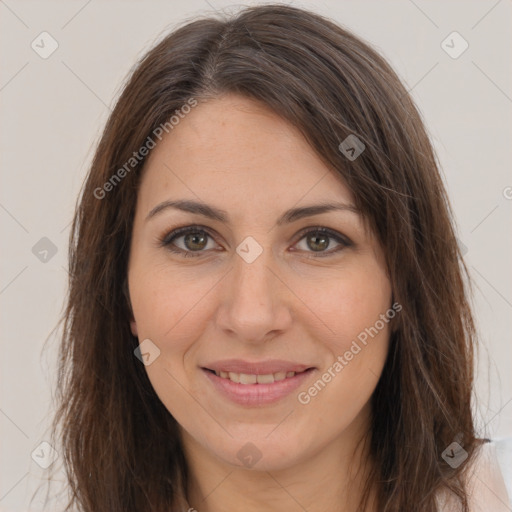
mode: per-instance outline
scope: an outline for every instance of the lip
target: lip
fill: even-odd
[[[277,402],[288,396],[305,382],[317,368],[311,366],[279,360],[273,360],[258,362],[250,362],[232,359],[216,362],[200,368],[204,375],[220,395],[239,405],[255,407],[269,405]],[[212,370],[261,375],[273,373],[292,371],[297,372],[295,376],[267,384],[243,384],[234,382],[229,379],[217,376]]]

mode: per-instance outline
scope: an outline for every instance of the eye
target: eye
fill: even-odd
[[[214,241],[212,236],[203,226],[186,226],[188,227],[179,228],[169,233],[159,240],[159,244],[167,249],[184,257],[198,257],[211,250],[217,250],[217,245]],[[308,228],[300,233],[301,237],[294,247],[299,247],[300,252],[313,253],[313,256],[307,257],[324,257],[340,251],[347,247],[353,245],[349,239],[339,233],[328,228],[320,227],[316,227],[312,229]],[[300,245],[304,240],[305,242],[301,248]]]
[[[178,253],[185,257],[192,257],[199,256],[206,250],[214,249],[216,244],[213,241],[212,237],[205,229],[200,226],[187,226],[189,227],[180,228],[173,231],[164,237],[161,241],[161,245],[173,252]],[[212,245],[208,243],[212,241]]]
[[[313,257],[324,257],[340,251],[347,247],[351,246],[352,242],[341,234],[327,228],[321,227],[315,227],[314,229],[310,229],[306,232],[302,232],[302,236],[299,242],[296,246],[300,246],[301,241],[305,241],[299,249],[300,250],[305,252],[314,253]],[[332,250],[327,251],[330,247]]]

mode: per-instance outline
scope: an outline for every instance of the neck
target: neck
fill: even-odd
[[[363,487],[370,468],[370,462],[367,443],[363,443],[364,433],[368,431],[368,422],[358,418],[340,436],[316,451],[313,457],[308,457],[291,466],[284,469],[264,471],[251,470],[228,464],[206,450],[184,431],[182,435],[190,475],[187,492],[189,505],[198,512],[229,512],[233,510],[243,510],[247,512],[254,512],[264,510],[270,512],[286,510],[316,512],[360,512],[359,503],[363,493]],[[371,507],[366,510],[374,510],[374,495],[372,494],[369,501]]]

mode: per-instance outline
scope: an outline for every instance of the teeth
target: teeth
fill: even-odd
[[[273,383],[275,379],[274,378],[273,374],[269,374],[265,375],[258,375],[257,378],[257,383],[262,384],[268,384]]]
[[[240,383],[240,374],[232,373],[234,372],[229,372],[229,379],[234,382],[239,383]]]
[[[241,373],[240,375],[239,373],[239,382],[242,384],[256,384],[257,382],[257,377],[256,375],[252,375],[246,374]],[[231,372],[230,374],[230,379],[231,377]]]
[[[274,374],[266,374],[264,375],[248,374],[231,372],[219,371],[215,371],[216,375],[222,378],[226,378],[236,383],[247,384],[268,384],[283,380],[295,376],[296,372],[291,371],[287,372],[278,372]]]

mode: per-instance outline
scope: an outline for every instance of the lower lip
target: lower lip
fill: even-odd
[[[236,383],[226,378],[221,378],[211,371],[204,369],[201,370],[218,391],[226,397],[237,404],[249,406],[267,405],[277,402],[290,394],[295,390],[309,378],[314,369],[311,368],[292,377],[269,384],[244,384]]]

